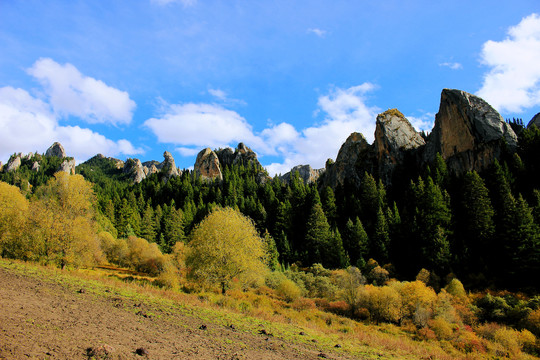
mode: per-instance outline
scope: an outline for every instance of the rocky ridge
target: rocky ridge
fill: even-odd
[[[222,180],[223,178],[222,170],[226,167],[230,167],[234,165],[254,166],[260,169],[257,176],[257,181],[262,182],[267,181],[268,177],[258,160],[255,152],[243,143],[239,143],[234,151],[230,148],[219,149],[215,151],[209,148],[204,149],[198,153],[194,168],[194,173],[205,181]]]
[[[312,183],[316,183],[320,176],[325,170],[324,168],[318,169],[314,169],[309,165],[298,165],[293,167],[290,171],[279,177],[283,182],[289,183],[293,175],[298,172],[300,178],[307,184]]]
[[[355,133],[351,134],[339,151],[335,163],[327,162],[325,174],[321,177],[321,185],[335,187],[347,181],[359,187],[364,171],[374,174],[387,185],[391,184],[396,168],[408,162],[419,166],[431,163],[438,152],[446,162],[449,169],[455,173],[460,174],[472,170],[483,170],[502,154],[503,149],[515,151],[517,144],[517,137],[510,125],[506,123],[499,113],[481,98],[460,90],[443,89],[439,111],[436,116],[433,130],[427,138],[416,132],[408,120],[396,109],[389,110],[377,116],[374,144],[370,145],[361,134]]]

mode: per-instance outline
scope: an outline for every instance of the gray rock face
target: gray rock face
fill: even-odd
[[[39,162],[35,161],[34,162],[32,166],[32,171],[37,172],[39,171],[40,167],[40,166]]]
[[[146,176],[144,172],[143,167],[139,159],[133,159],[129,158],[124,162],[123,172],[128,175],[130,179],[131,179],[136,183],[140,183]]]
[[[75,173],[76,162],[75,161],[72,157],[71,159],[67,159],[63,161],[58,170],[66,173],[70,175],[74,175]]]
[[[56,157],[61,158],[67,157],[66,153],[63,147],[59,142],[55,142],[52,146],[48,148],[45,154],[47,156],[52,156]]]
[[[248,147],[243,143],[239,143],[237,147],[233,153],[232,148],[228,148],[217,150],[216,153],[222,166],[242,165],[246,166],[250,163],[254,163],[260,166],[260,164],[258,161],[256,153]]]
[[[312,183],[318,182],[317,181],[320,176],[325,170],[324,168],[320,169],[314,169],[309,165],[299,165],[294,167],[291,171],[281,176],[280,175],[280,179],[285,182],[290,182],[292,176],[297,172],[299,173],[299,177],[307,184]]]
[[[217,154],[209,148],[206,148],[199,152],[197,156],[196,161],[194,167],[194,171],[197,176],[204,180],[210,181],[216,179],[222,180],[223,178],[220,167],[219,159]]]
[[[21,154],[19,153],[20,154],[12,155],[10,158],[6,166],[6,171],[8,172],[15,171],[20,167],[21,163]]]
[[[327,161],[325,171],[321,179],[323,186],[329,186],[333,188],[339,185],[343,185],[346,180],[354,184],[360,185],[362,176],[364,171],[372,172],[374,170],[373,165],[374,153],[370,144],[366,140],[362,134],[354,132],[350,135],[340,149],[335,162]]]
[[[167,151],[165,151],[163,155],[164,157],[164,161],[160,164],[161,166],[161,170],[165,175],[166,179],[169,179],[174,176],[179,176],[179,172],[175,164],[175,161],[172,155]]]
[[[386,184],[391,183],[393,172],[396,166],[403,161],[406,152],[425,145],[425,141],[421,135],[417,133],[408,120],[396,109],[391,109],[377,116],[375,136],[375,140],[373,145],[378,163],[378,170],[380,179]]]
[[[529,128],[533,125],[537,126],[540,130],[540,113],[537,113],[531,120],[527,125],[527,128]]]
[[[481,98],[459,90],[443,89],[441,96],[441,104],[435,119],[435,126],[429,137],[424,154],[424,160],[429,162],[433,160],[438,151],[446,161],[449,168],[459,174],[471,170],[482,170],[499,157],[502,149],[502,140],[506,141],[507,146],[511,151],[517,148],[517,137],[510,125],[505,122],[499,113]]]

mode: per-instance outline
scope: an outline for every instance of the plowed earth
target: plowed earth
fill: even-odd
[[[347,355],[318,350],[317,344],[291,343],[265,333],[262,327],[259,333],[238,330],[238,324],[223,325],[208,319],[204,320],[179,308],[159,306],[152,302],[123,296],[111,289],[102,294],[43,278],[31,276],[7,269],[0,268],[0,359],[240,359],[349,359]]]

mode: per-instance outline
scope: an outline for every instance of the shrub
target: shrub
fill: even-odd
[[[284,279],[278,286],[276,290],[277,294],[287,301],[287,302],[291,302],[297,299],[301,296],[301,291],[299,287],[297,286],[295,282],[289,279]]]
[[[372,320],[379,324],[380,321],[389,322],[398,322],[401,318],[401,297],[396,289],[388,286],[378,287],[371,285],[367,285],[362,288],[359,299],[359,305],[368,309]]]
[[[427,310],[431,310],[435,301],[437,300],[437,296],[431,288],[427,287],[425,283],[418,281],[403,283],[399,290],[401,296],[403,307],[403,317],[412,318],[419,307]]]
[[[455,297],[458,301],[466,302],[467,298],[467,294],[462,283],[457,279],[453,278],[445,288],[446,292],[450,294]]]
[[[493,338],[494,341],[502,346],[506,350],[507,350],[510,355],[517,355],[520,351],[521,347],[519,339],[519,332],[515,330],[506,327],[502,327],[495,331]]]
[[[175,290],[179,289],[180,284],[178,271],[174,265],[170,262],[167,262],[164,267],[164,269],[153,283],[158,286],[166,288]]]
[[[481,339],[474,333],[470,331],[464,331],[459,333],[458,337],[452,341],[452,345],[457,349],[465,353],[474,352],[486,353],[486,348],[483,343]]]
[[[307,310],[311,310],[316,308],[316,305],[314,300],[305,298],[297,298],[291,305],[293,309],[297,310],[298,311]]]
[[[379,266],[377,266],[371,270],[368,274],[368,278],[373,284],[381,286],[385,284],[389,279],[389,272],[383,268]]]
[[[266,274],[265,281],[265,285],[272,289],[277,289],[282,282],[286,280],[287,280],[287,278],[284,274],[284,273],[277,271],[271,271]]]
[[[448,340],[452,338],[453,334],[453,332],[452,325],[442,318],[437,318],[429,321],[429,326],[434,332],[439,340]]]
[[[328,303],[328,311],[335,314],[343,316],[345,316],[350,313],[350,307],[345,301],[339,300],[341,301],[336,301]]]
[[[537,309],[530,312],[525,321],[525,325],[527,329],[537,336],[540,336],[540,308]]]

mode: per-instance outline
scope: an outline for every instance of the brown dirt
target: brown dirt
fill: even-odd
[[[115,294],[113,289],[108,296],[96,295],[84,290],[80,292],[70,286],[54,283],[0,268],[0,359],[232,359],[347,359],[345,355],[318,349],[317,345],[293,344],[272,336],[259,335],[212,323],[178,310],[165,309],[146,301],[140,302]],[[206,325],[206,329],[201,329],[201,325]]]

